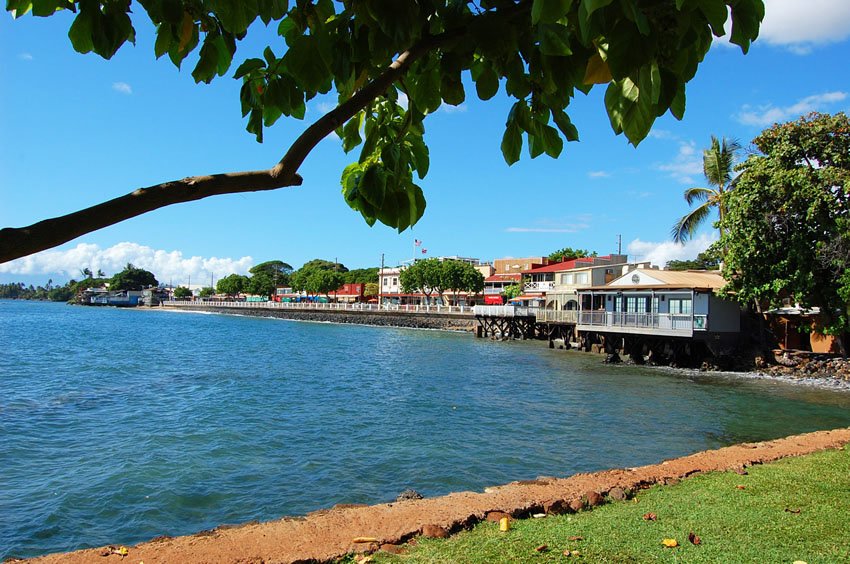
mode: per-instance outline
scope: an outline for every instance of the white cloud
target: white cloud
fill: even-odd
[[[736,117],[739,122],[746,125],[761,127],[766,127],[778,122],[783,122],[814,111],[819,111],[825,107],[842,101],[847,98],[847,92],[833,91],[806,97],[791,105],[783,107],[777,107],[769,104],[754,108],[748,105],[744,106]]]
[[[574,233],[578,231],[578,228],[543,228],[521,227],[510,227],[504,230],[510,233]]]
[[[116,82],[112,84],[112,89],[120,93],[128,95],[132,94],[132,88],[128,83],[124,82]]]
[[[600,171],[589,171],[588,173],[588,177],[595,179],[600,178],[607,178],[611,177],[611,173],[603,170],[598,170]]]
[[[18,58],[21,60],[28,61],[32,61],[33,59],[33,55],[27,52],[23,52],[18,55]]]
[[[217,279],[233,273],[246,274],[253,263],[252,257],[246,256],[238,259],[213,257],[206,258],[198,256],[186,257],[179,251],[158,250],[132,242],[123,242],[102,250],[98,245],[82,243],[71,249],[65,250],[49,250],[1,264],[0,273],[24,275],[63,275],[73,278],[80,278],[80,269],[89,268],[94,272],[101,270],[110,276],[120,271],[129,263],[152,272],[162,283],[186,284],[191,276],[193,286],[197,284],[208,284],[211,276]]]
[[[770,44],[784,46],[799,54],[810,52],[813,46],[840,41],[850,37],[850,3],[846,0],[765,0],[765,17],[759,33],[759,41],[765,41]]]
[[[456,106],[444,103],[438,108],[437,112],[440,112],[450,114],[459,113],[463,113],[467,112],[468,108],[466,104],[461,104]]]
[[[657,169],[668,173],[670,177],[683,184],[696,184],[696,178],[703,174],[702,157],[698,152],[695,142],[690,141],[688,142],[680,142],[678,153],[671,162],[664,164],[656,165]]]
[[[675,135],[671,131],[662,129],[653,129],[649,131],[649,136],[656,139],[676,139]]]
[[[669,260],[688,260],[695,259],[698,254],[706,250],[716,239],[716,235],[701,234],[700,236],[687,242],[683,245],[670,241],[658,242],[650,242],[637,239],[630,242],[627,247],[628,253],[634,261],[649,261],[653,264],[663,268]]]
[[[508,233],[573,233],[588,229],[592,219],[592,214],[582,214],[574,217],[560,220],[542,219],[534,222],[535,225],[527,227],[509,227],[504,230]]]

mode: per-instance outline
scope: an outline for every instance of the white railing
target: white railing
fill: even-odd
[[[303,302],[299,303],[287,302],[258,302],[215,300],[197,300],[191,301],[171,300],[163,302],[167,307],[198,308],[215,307],[241,309],[303,310],[312,310],[325,311],[329,310],[359,312],[384,312],[389,311],[407,313],[454,314],[472,315],[472,306],[422,305],[378,304],[350,303],[335,303]]]
[[[522,307],[510,305],[500,305],[502,306],[492,305],[487,306],[481,305],[477,305],[472,309],[475,316],[496,317],[526,317],[534,315],[537,308]]]
[[[578,319],[578,310],[551,310],[539,309],[536,314],[536,320],[539,322],[577,323]]]
[[[583,311],[579,313],[578,325],[584,325],[606,327],[622,327],[652,329],[687,332],[707,330],[707,315],[702,315],[614,312],[598,311]]]
[[[545,281],[541,282],[530,282],[526,283],[523,287],[525,292],[533,292],[546,291],[553,290],[555,285],[554,281]]]
[[[504,288],[488,288],[484,287],[483,294],[488,295],[500,294],[504,292]]]

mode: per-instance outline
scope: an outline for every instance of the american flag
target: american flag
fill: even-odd
[[[420,246],[422,243],[422,241],[417,239],[414,240],[414,245],[416,246]]]
[[[425,254],[427,253],[427,249],[423,248],[422,248],[421,252],[423,253],[421,254]]]

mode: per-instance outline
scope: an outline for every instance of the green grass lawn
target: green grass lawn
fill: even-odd
[[[673,486],[658,486],[639,492],[634,500],[612,503],[577,514],[513,521],[511,531],[500,533],[497,524],[486,522],[446,540],[420,539],[401,557],[379,552],[372,557],[374,562],[484,563],[507,562],[601,562],[774,563],[804,561],[809,564],[850,562],[850,448],[830,451],[748,468],[748,476],[729,472],[695,476]],[[662,539],[676,539],[680,545],[674,549],[662,546]],[[691,531],[701,538],[701,543],[695,546],[687,538]],[[579,550],[580,556],[564,556],[565,549]],[[658,520],[644,520],[643,515],[654,512]],[[536,551],[542,545],[548,545],[548,550]]]

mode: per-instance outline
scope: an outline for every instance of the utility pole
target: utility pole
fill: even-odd
[[[618,250],[617,254],[620,255],[622,254],[622,235],[618,234]]]

